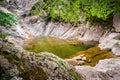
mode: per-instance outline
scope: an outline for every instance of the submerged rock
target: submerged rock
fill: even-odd
[[[70,59],[74,61],[75,60],[76,60],[78,64],[77,65],[80,63],[80,65],[88,65],[95,66],[99,61],[99,60],[108,58],[112,58],[116,56],[110,51],[106,50],[102,50],[98,47],[96,46],[91,48],[90,48],[87,50],[78,52],[75,54],[74,54],[68,58],[72,58]]]

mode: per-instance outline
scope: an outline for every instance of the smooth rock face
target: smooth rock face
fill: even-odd
[[[89,41],[98,41],[104,32],[104,30],[98,26],[97,26],[93,28],[89,28],[89,25],[88,24],[79,26],[80,27],[73,27],[71,24],[67,23],[51,22],[52,21],[48,22],[44,20],[45,21],[40,20],[35,23],[31,24],[32,18],[27,17],[22,21],[26,22],[24,23],[27,24],[29,31],[30,29],[31,34],[33,34],[35,36],[41,36],[39,35],[44,36],[51,36],[64,39],[75,39]]]
[[[119,14],[115,14],[113,18],[113,27],[114,27],[116,32],[120,32],[120,18]]]
[[[120,58],[115,58],[117,59],[113,58],[112,59],[108,59],[102,60],[94,67],[86,66],[76,66],[76,71],[82,76],[82,80],[120,80]]]
[[[119,56],[120,54],[120,33],[110,33],[101,37],[99,43],[100,43],[99,46],[101,49],[105,49],[112,50],[113,53],[115,53],[115,55]]]

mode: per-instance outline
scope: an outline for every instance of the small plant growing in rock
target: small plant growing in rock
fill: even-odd
[[[17,25],[19,22],[18,17],[13,14],[7,13],[4,12],[0,10],[0,24],[1,26],[5,26],[5,27],[9,28],[14,25]]]
[[[0,33],[0,38],[5,39],[9,34],[4,33]]]

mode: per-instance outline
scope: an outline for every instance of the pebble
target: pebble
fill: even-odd
[[[81,54],[80,57],[84,57],[85,55],[86,54]]]
[[[81,60],[86,61],[86,57],[85,56],[81,58],[83,59]]]

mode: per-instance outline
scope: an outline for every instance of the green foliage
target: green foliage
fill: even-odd
[[[76,1],[70,0],[44,0],[42,1],[38,1],[32,8],[30,12],[30,15],[39,15],[43,17],[48,16],[50,16],[52,19],[53,20],[68,22],[75,23],[79,24],[80,22],[80,17],[83,13],[84,15],[82,16],[86,19],[84,20],[88,20],[93,23],[100,23],[100,24],[102,23],[103,25],[111,23],[111,20],[109,19],[113,19],[112,18],[115,13],[119,13],[120,11],[120,0],[74,0]]]
[[[4,39],[9,35],[5,33],[3,33],[5,34],[1,33],[0,36],[0,38]]]
[[[8,76],[3,76],[5,77],[1,77],[0,79],[3,80],[10,80],[10,77]]]
[[[0,0],[0,2],[5,2],[7,0]]]
[[[80,12],[79,5],[77,2],[78,1],[71,2],[73,1],[65,0],[58,0],[60,1],[56,0],[52,1],[54,0],[44,0],[44,2],[40,2],[40,1],[35,4],[32,8],[30,12],[30,16],[32,14],[33,15],[48,16],[49,16],[53,19],[51,20],[63,21],[68,22],[72,22],[76,23],[79,22],[79,16]]]
[[[9,13],[5,13],[0,10],[0,25],[2,26],[6,26],[4,27],[10,28],[10,27],[19,23],[18,18],[18,17],[14,15]]]
[[[81,2],[82,10],[84,14],[84,18],[87,20],[88,20],[93,23],[99,23],[105,25],[111,24],[112,22],[112,18],[114,14],[119,12],[120,10],[120,1],[110,0],[96,0],[98,1],[94,0],[85,0],[87,1],[82,0]]]

